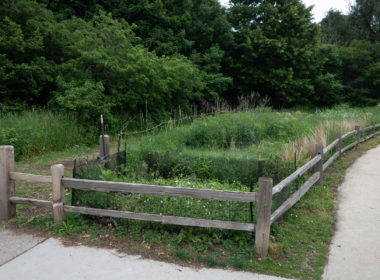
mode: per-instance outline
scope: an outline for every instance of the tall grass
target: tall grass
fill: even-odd
[[[14,113],[0,114],[0,145],[13,145],[15,148],[15,156],[16,160],[30,157],[48,151],[59,151],[73,146],[91,142],[91,136],[87,135],[84,129],[78,125],[74,118],[67,115],[53,113],[48,111],[35,110],[18,113]]]
[[[237,180],[242,183],[246,184],[257,178],[257,161],[259,152],[266,162],[292,163],[296,153],[298,164],[315,154],[315,143],[321,143],[325,146],[334,140],[337,132],[344,133],[353,129],[357,125],[363,127],[369,125],[371,121],[380,122],[380,107],[356,109],[343,106],[328,110],[320,110],[313,112],[289,111],[272,111],[266,108],[240,112],[229,112],[217,113],[213,116],[204,117],[196,120],[192,123],[171,129],[166,128],[156,133],[135,138],[128,138],[128,157],[135,162],[129,162],[132,173],[135,171],[140,172],[147,165],[147,170],[156,176],[171,177],[195,175],[200,178],[206,179],[210,178],[224,182]],[[279,164],[278,170],[272,170],[276,177],[284,175],[283,166],[293,166],[293,164]]]

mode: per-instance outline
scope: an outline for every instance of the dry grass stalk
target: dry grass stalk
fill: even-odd
[[[346,132],[354,130],[356,126],[365,127],[366,123],[366,120],[350,121],[346,120],[344,121],[327,121],[320,124],[311,135],[302,138],[288,144],[284,149],[282,154],[281,159],[285,161],[289,160],[293,160],[294,154],[296,153],[298,158],[305,156],[310,157],[315,156],[315,147],[316,143],[321,144],[325,147],[329,144],[327,142],[329,138],[335,137],[337,132],[346,133]]]

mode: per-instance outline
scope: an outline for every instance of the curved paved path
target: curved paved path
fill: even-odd
[[[146,259],[137,256],[121,254],[114,250],[93,248],[82,246],[66,247],[58,240],[54,238],[45,239],[23,234],[16,234],[12,231],[4,230],[0,235],[0,280],[25,280],[29,279],[38,280],[65,280],[69,279],[78,280],[122,280],[126,279],[141,280],[153,279],[158,280],[222,280],[286,280],[285,278],[256,274],[255,273],[204,268],[200,269]]]
[[[380,145],[375,148],[367,152],[361,157],[347,170],[344,182],[338,189],[337,229],[330,246],[330,250],[328,262],[325,268],[323,279],[330,280],[336,280],[341,279],[348,280],[353,279],[358,280],[376,280],[380,279]]]

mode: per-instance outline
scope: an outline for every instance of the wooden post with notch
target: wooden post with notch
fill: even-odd
[[[359,145],[360,141],[360,126],[355,126],[356,133],[357,137],[357,140],[356,143],[357,141],[356,145]]]
[[[316,168],[316,172],[319,172],[320,174],[320,180],[319,178],[318,183],[321,183],[323,180],[323,159],[324,161],[323,145],[321,144],[316,144],[316,155],[321,155],[321,158],[319,162],[317,163]]]
[[[52,179],[53,199],[53,210],[54,222],[57,223],[61,222],[65,217],[64,208],[65,200],[65,196],[64,187],[62,183],[62,178],[64,175],[64,166],[61,164],[56,164],[58,165],[53,165],[51,168]]]
[[[272,192],[273,182],[272,178],[265,178],[261,177],[259,180],[258,205],[257,220],[255,231],[255,249],[258,254],[262,257],[268,256],[268,254],[270,231],[271,222],[270,221],[271,217],[272,197]]]
[[[341,156],[342,152],[342,134],[338,132],[336,135],[337,140],[338,138],[337,148],[336,148],[339,153],[339,156]]]
[[[0,146],[0,220],[7,220],[15,217],[16,211],[16,205],[10,202],[9,199],[10,197],[15,195],[15,185],[14,181],[10,179],[9,173],[14,171],[14,146]]]

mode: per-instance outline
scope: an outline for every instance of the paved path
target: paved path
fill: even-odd
[[[322,279],[331,280],[341,279],[348,280],[379,280],[380,278],[380,145],[376,148],[371,150],[357,160],[347,171],[344,182],[338,190],[337,230],[331,244],[328,262]]]
[[[10,231],[6,230],[0,233],[0,279],[15,280],[25,279],[42,280],[65,280],[69,279],[82,280],[86,279],[97,280],[119,280],[123,279],[144,280],[148,279],[161,280],[221,280],[278,280],[285,279],[271,276],[262,275],[246,272],[237,272],[219,269],[199,269],[184,267],[178,265],[145,259],[135,256],[127,255],[118,253],[114,250],[91,248],[83,246],[69,247],[63,246],[59,240],[52,238],[46,240],[28,235],[16,235]]]

